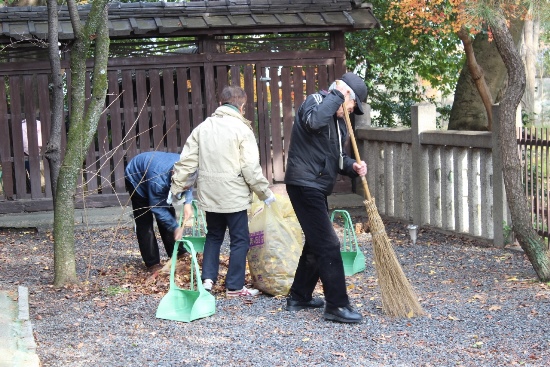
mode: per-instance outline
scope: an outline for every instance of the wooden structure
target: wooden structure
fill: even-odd
[[[217,108],[217,94],[227,83],[240,84],[249,96],[245,115],[253,121],[261,155],[260,159],[266,177],[274,184],[282,182],[294,111],[308,94],[327,87],[331,81],[345,72],[345,32],[379,27],[371,6],[356,0],[228,0],[224,1],[196,1],[172,3],[109,3],[109,24],[111,43],[108,71],[109,82],[105,113],[101,116],[95,141],[89,149],[83,168],[76,206],[109,206],[125,202],[124,164],[139,152],[154,150],[179,152],[191,130]],[[51,191],[48,166],[38,145],[36,121],[41,121],[43,143],[48,141],[50,124],[49,61],[44,43],[47,39],[47,9],[43,7],[6,8],[0,8],[0,21],[2,25],[0,63],[0,144],[1,171],[0,213],[48,210],[52,208]],[[71,89],[69,58],[73,33],[67,9],[62,6],[59,15],[59,38],[62,45],[67,94]],[[21,122],[27,120],[28,155],[24,153]],[[337,191],[352,191],[349,180],[338,183]],[[80,8],[81,19],[85,19],[90,6]],[[65,122],[69,121],[69,107],[66,106]]]
[[[526,197],[528,198],[531,210],[531,219],[534,227],[539,235],[546,240],[547,248],[550,241],[550,133],[550,129],[537,127],[519,127],[517,130],[517,136],[518,150],[522,164],[522,181],[524,188]]]

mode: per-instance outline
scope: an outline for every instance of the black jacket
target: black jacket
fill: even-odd
[[[347,156],[343,151],[345,142],[347,138],[347,128],[343,119],[337,119],[336,112],[344,101],[344,97],[337,89],[329,92],[323,91],[308,96],[298,110],[294,120],[285,175],[285,184],[310,187],[319,189],[326,195],[331,195],[338,174],[354,177],[358,176],[352,167],[355,160]],[[343,170],[339,169],[340,146],[338,140],[337,125],[340,131],[343,159]]]

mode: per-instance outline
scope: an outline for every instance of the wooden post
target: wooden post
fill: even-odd
[[[501,151],[498,136],[500,129],[500,123],[498,119],[499,114],[498,112],[499,106],[494,104],[493,109],[492,140],[492,144],[493,178],[492,182],[493,188],[493,228],[494,226],[493,242],[494,246],[500,248],[504,248],[504,223],[506,220],[506,205],[507,201],[503,178],[503,167],[501,157]]]
[[[214,36],[202,36],[198,38],[199,40],[199,51],[205,54],[205,61],[203,65],[204,69],[205,111],[205,116],[210,116],[215,111],[218,106],[216,91],[216,85],[214,73],[214,66],[212,62],[212,54],[218,53],[217,46],[217,42]]]
[[[428,151],[421,143],[421,135],[424,131],[436,129],[436,110],[434,105],[428,104],[412,105],[411,118],[412,116],[411,126],[412,158],[411,162],[412,166],[412,182],[411,195],[413,195],[413,224],[421,226],[429,222],[429,202],[430,198],[429,194],[430,190],[428,163]]]
[[[344,52],[341,57],[335,57],[335,66],[334,73],[336,74],[331,76],[331,80],[341,77],[346,71],[345,48],[345,32],[331,32],[330,37],[330,46],[331,50],[340,50]]]

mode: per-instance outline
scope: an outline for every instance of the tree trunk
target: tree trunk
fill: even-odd
[[[50,169],[50,180],[51,184],[53,201],[55,206],[57,187],[57,183],[61,162],[61,143],[62,125],[64,109],[63,107],[64,99],[60,54],[58,42],[58,9],[57,0],[48,0],[48,49],[51,69],[52,81],[52,114],[49,140],[46,145],[44,156],[47,158]]]
[[[57,196],[54,209],[54,265],[55,269],[54,286],[61,286],[77,282],[74,246],[74,198],[79,173],[87,150],[94,136],[100,116],[104,107],[107,88],[107,67],[109,44],[109,37],[107,25],[107,0],[93,0],[86,25],[82,28],[74,0],[70,0],[68,4],[76,40],[71,55],[71,76],[72,80],[70,126],[64,160],[60,170],[57,185]],[[92,39],[95,39],[94,66],[93,72],[92,93],[88,109],[85,109],[86,58]]]
[[[463,130],[486,131],[488,128],[488,123],[487,112],[479,93],[474,83],[466,63],[462,70],[457,83],[453,105],[451,111],[448,130]],[[499,55],[496,46],[494,42],[490,42],[486,33],[478,33],[475,38],[472,45],[478,63],[483,72],[489,90],[489,94],[494,98],[493,103],[498,102],[498,97],[505,86],[506,80],[506,68]],[[522,22],[515,21],[511,31],[515,41],[519,43],[523,24]]]
[[[539,33],[540,24],[538,18],[534,18],[531,11],[526,19],[524,25],[522,48],[521,48],[525,66],[526,76],[526,88],[522,100],[523,111],[527,118],[528,123],[535,123],[536,119],[534,106],[535,100],[536,78],[536,58],[538,53]]]
[[[511,34],[507,27],[505,19],[497,17],[491,27],[496,45],[506,67],[509,82],[500,104],[499,115],[500,133],[498,137],[501,147],[504,181],[512,220],[513,228],[519,243],[529,259],[539,279],[545,282],[550,281],[550,259],[546,251],[544,241],[536,232],[530,219],[529,209],[521,180],[521,163],[517,151],[517,146],[515,130],[515,121],[516,111],[524,92],[526,80],[524,66],[517,50]]]
[[[68,149],[64,159],[64,165],[61,167],[58,180],[59,190],[55,201],[54,212],[54,286],[60,286],[77,283],[74,243],[74,188],[78,174],[78,167],[70,166],[70,160],[76,160],[74,149]]]

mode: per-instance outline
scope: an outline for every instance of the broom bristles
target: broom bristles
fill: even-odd
[[[424,315],[425,313],[419,303],[417,295],[405,275],[397,258],[373,199],[364,201],[368,216],[368,220],[372,236],[375,267],[381,291],[382,301],[382,308],[385,313],[391,316],[398,317],[411,317]]]

